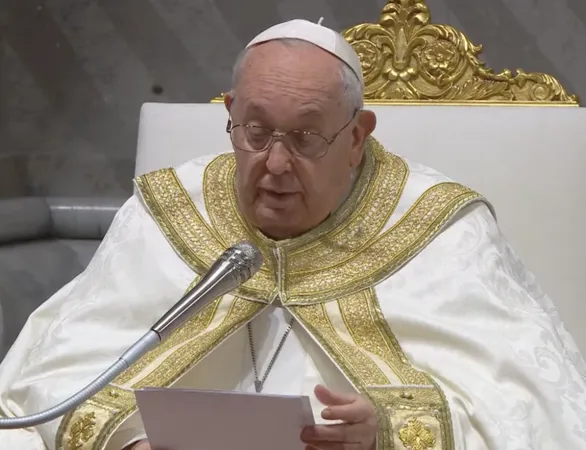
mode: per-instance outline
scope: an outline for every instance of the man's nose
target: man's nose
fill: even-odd
[[[292,170],[292,154],[283,143],[280,139],[276,139],[273,144],[268,150],[268,158],[266,164],[269,171],[275,175],[280,175]]]

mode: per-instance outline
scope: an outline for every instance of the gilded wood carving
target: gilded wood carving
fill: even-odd
[[[578,97],[569,94],[553,76],[541,73],[527,73],[518,68],[515,75],[509,69],[497,74],[487,67],[478,57],[482,49],[482,45],[475,45],[461,32],[450,26],[432,24],[429,9],[424,0],[389,0],[383,9],[378,24],[360,24],[345,30],[342,34],[360,56],[365,82],[364,100],[368,103],[441,103],[536,104],[578,106]],[[217,97],[213,102],[222,101],[222,97]]]
[[[549,75],[538,73],[527,73],[519,69],[515,76],[508,69],[498,74],[487,68],[478,56],[483,46],[475,46],[464,34],[450,26],[431,24],[429,9],[423,0],[390,0],[383,9],[379,24],[361,24],[346,30],[343,34],[360,56],[365,82],[365,100],[473,102],[552,102],[577,104],[577,98],[568,94],[556,79]]]

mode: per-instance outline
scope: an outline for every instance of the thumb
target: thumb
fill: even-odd
[[[322,385],[317,385],[314,390],[316,397],[323,405],[328,406],[333,406],[344,405],[352,403],[356,400],[356,395],[351,395],[336,393],[330,390]]]

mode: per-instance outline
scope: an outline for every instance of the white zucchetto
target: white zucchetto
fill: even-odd
[[[275,25],[262,32],[249,42],[246,48],[262,43],[274,40],[285,39],[297,39],[311,43],[334,55],[350,67],[362,84],[363,79],[360,61],[358,56],[352,47],[341,34],[331,29],[321,25],[322,18],[317,24],[303,19],[296,19]]]

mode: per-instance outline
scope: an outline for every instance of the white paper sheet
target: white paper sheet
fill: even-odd
[[[314,425],[314,420],[309,399],[305,396],[284,396],[247,393],[177,389],[148,388],[136,391],[137,404],[152,450],[304,450],[305,446],[300,439],[300,433],[305,426]]]

